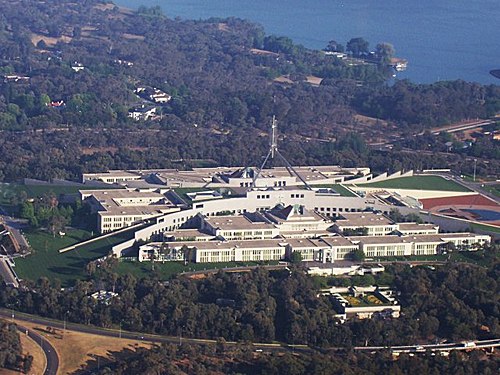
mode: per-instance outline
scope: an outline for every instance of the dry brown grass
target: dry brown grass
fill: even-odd
[[[33,329],[44,336],[54,347],[58,354],[60,362],[58,374],[70,374],[74,373],[90,362],[99,357],[100,363],[103,364],[112,357],[113,352],[119,352],[125,349],[135,350],[138,347],[151,347],[151,344],[140,341],[107,337],[71,331],[67,330],[63,335],[62,329],[57,329],[56,334],[45,331],[47,327],[23,322],[19,322],[23,325]]]
[[[46,358],[44,353],[40,347],[30,338],[24,334],[20,333],[20,338],[23,350],[23,355],[29,355],[33,356],[33,361],[31,369],[28,375],[36,375],[43,374],[45,370],[46,366]],[[20,371],[9,370],[0,368],[0,375],[15,375],[24,374]]]
[[[310,84],[315,86],[319,86],[321,83],[323,79],[323,78],[318,77],[310,75],[312,76],[306,76],[306,82]]]
[[[122,34],[123,38],[130,40],[139,40],[141,41],[145,39],[145,37],[140,35],[128,33],[124,33]]]
[[[50,37],[44,35],[33,33],[31,35],[31,40],[32,44],[36,46],[39,41],[42,40],[44,41],[46,45],[51,46],[51,47],[56,45],[59,41],[66,43],[67,43],[71,42],[72,38],[68,36],[64,35],[58,38]]]
[[[378,124],[385,126],[387,125],[387,121],[375,118],[357,114],[357,115],[354,116],[355,120],[360,124],[368,126],[374,126]]]
[[[47,361],[46,362],[46,357],[43,351],[37,343],[35,343],[33,339],[30,338],[24,334],[20,334],[20,337],[23,349],[23,354],[25,355],[29,354],[33,356],[33,361],[31,369],[29,373],[34,375],[38,374],[42,374],[45,370]]]

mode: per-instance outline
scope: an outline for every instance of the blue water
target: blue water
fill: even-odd
[[[490,210],[476,209],[463,209],[463,211],[469,212],[473,214],[478,216],[479,220],[486,221],[496,221],[500,220],[500,213],[495,211]]]
[[[399,78],[408,78],[415,82],[426,83],[442,80],[462,79],[475,82],[500,84],[500,80],[488,74],[491,69],[500,69],[500,0],[244,0],[114,0],[117,4],[135,9],[140,5],[153,6],[160,5],[167,16],[188,19],[200,19],[233,16],[250,20],[263,25],[268,34],[284,35],[309,48],[322,49],[332,39],[345,44],[351,37],[364,37],[373,49],[378,42],[389,42],[395,46],[397,55],[410,60],[407,72],[397,74]]]

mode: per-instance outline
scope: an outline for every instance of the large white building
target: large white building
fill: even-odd
[[[120,229],[156,217],[162,216],[169,213],[180,211],[180,208],[170,202],[163,191],[145,191],[125,189],[111,189],[109,190],[80,190],[80,196],[82,201],[90,205],[93,211],[97,213],[98,220],[97,224],[99,233],[105,233]]]
[[[215,216],[202,218],[201,230],[211,234],[221,239],[230,240],[271,239],[278,236],[280,232],[277,227],[265,221],[253,221],[245,215],[232,215],[228,216]]]
[[[250,188],[259,169],[252,167],[215,167],[213,168],[195,168],[185,171],[174,169],[140,170],[133,170],[127,171],[117,170],[101,173],[95,173],[83,174],[83,182],[90,180],[98,180],[109,183],[124,183],[137,179],[136,176],[143,180],[147,179],[151,182],[173,188],[183,187],[188,188]],[[328,185],[342,183],[351,178],[362,176],[371,176],[369,168],[342,168],[338,166],[298,166],[293,168],[300,177],[293,175],[286,167],[276,167],[262,170],[255,184],[257,188],[278,187],[292,187],[303,186],[301,179],[311,185]],[[131,178],[118,181],[113,180],[113,175],[120,175],[129,176]]]
[[[398,224],[384,215],[370,212],[364,212],[362,213],[342,213],[340,218],[336,219],[335,224],[335,228],[339,233],[354,232],[361,229],[366,229],[369,236],[385,236],[394,232],[398,229]]]

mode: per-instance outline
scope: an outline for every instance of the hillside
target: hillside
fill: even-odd
[[[0,0],[0,73],[5,77],[0,84],[0,153],[5,156],[0,162],[0,180],[11,180],[22,177],[77,179],[81,172],[120,168],[170,167],[173,160],[210,159],[222,164],[255,164],[265,147],[267,129],[272,114],[278,118],[285,149],[293,149],[292,161],[299,164],[326,163],[369,164],[376,169],[409,164],[400,156],[370,156],[364,141],[383,141],[389,136],[467,117],[486,117],[500,109],[500,88],[461,82],[415,85],[404,81],[390,87],[384,83],[391,74],[388,66],[355,60],[344,60],[296,45],[288,38],[265,35],[261,27],[239,19],[212,19],[204,21],[185,21],[170,19],[157,8],[142,8],[135,12],[117,7],[111,3],[94,0],[74,2],[63,0],[52,1]],[[136,121],[128,116],[133,108],[156,108],[148,119]],[[161,93],[163,102],[152,99],[151,93]]]

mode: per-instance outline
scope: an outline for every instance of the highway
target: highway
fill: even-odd
[[[439,351],[464,350],[485,349],[500,347],[500,339],[493,339],[489,340],[473,341],[468,341],[457,343],[430,344],[426,344],[409,346],[401,346],[383,347],[379,346],[365,347],[355,347],[354,350],[361,351],[371,351],[390,350],[394,353],[400,353],[423,352],[430,351],[434,352]]]
[[[178,344],[185,343],[197,345],[202,344],[216,344],[217,340],[193,338],[155,335],[118,330],[106,329],[88,325],[83,325],[71,323],[66,323],[66,330],[98,335],[108,337],[122,338],[154,343],[165,343]],[[404,346],[377,346],[355,347],[354,351],[367,351],[371,352],[376,351],[390,350],[394,353],[421,353],[429,350],[434,352],[439,351],[464,350],[485,349],[500,347],[500,339],[492,339],[490,340],[475,341],[469,346],[461,342],[437,344],[419,344]],[[282,343],[252,343],[255,350],[267,352],[312,352],[316,349],[303,345],[290,345]],[[31,315],[16,312],[15,318],[19,321],[22,321],[60,329],[64,329],[64,323],[62,322]],[[11,319],[11,311],[4,309],[0,309],[0,317]],[[335,347],[323,349],[333,351],[343,351],[345,348]],[[225,345],[237,345],[240,343],[228,341]]]
[[[169,343],[173,344],[186,343],[197,345],[202,344],[216,344],[217,340],[171,336],[164,336],[113,329],[107,329],[89,325],[84,325],[72,323],[66,323],[66,330],[97,335],[102,336],[128,339],[154,343]],[[46,327],[51,327],[59,329],[64,329],[64,322],[44,318],[19,312],[15,312],[15,319],[18,321],[27,322],[40,325]],[[313,350],[305,345],[285,345],[278,343],[253,343],[254,349],[260,349],[264,351],[299,351],[301,350],[306,351]],[[12,319],[12,310],[0,309],[0,317],[7,319]],[[236,345],[240,343],[229,341],[225,345]]]
[[[57,353],[55,349],[50,342],[33,330],[18,324],[17,327],[19,331],[23,334],[27,334],[37,345],[39,345],[45,354],[47,361],[46,369],[43,375],[56,375],[59,367],[59,358]]]

